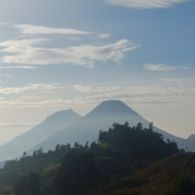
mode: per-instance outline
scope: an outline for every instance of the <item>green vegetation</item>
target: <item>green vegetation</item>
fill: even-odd
[[[149,128],[143,128],[140,123],[135,127],[130,127],[128,123],[123,124],[125,125],[115,124],[107,131],[100,131],[98,141],[95,143],[81,145],[77,143],[73,146],[68,145],[57,145],[55,151],[50,151],[44,154],[41,149],[33,153],[33,156],[27,156],[25,152],[23,157],[17,160],[7,162],[4,169],[0,170],[0,195],[81,195],[130,194],[156,194],[160,195],[169,194],[194,194],[195,168],[195,158],[193,154],[188,154],[179,150],[174,142],[164,141],[162,135],[153,132],[152,123]]]
[[[110,194],[119,195],[141,195],[149,195],[153,194],[164,195],[195,195],[195,154],[191,153],[179,153],[161,160],[133,174],[126,178],[116,182],[115,184],[110,184],[100,192],[96,195],[112,195]]]

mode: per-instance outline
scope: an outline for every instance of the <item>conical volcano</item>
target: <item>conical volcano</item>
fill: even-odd
[[[85,144],[86,142],[90,142],[97,141],[99,132],[101,130],[107,130],[114,123],[120,123],[122,124],[128,121],[131,126],[134,126],[140,123],[147,127],[149,126],[149,122],[148,122],[141,116],[123,102],[118,100],[108,100],[110,101],[105,101],[101,103],[90,112],[83,117],[77,122],[70,127],[62,130],[42,143],[42,144],[38,146],[38,148],[42,147],[45,151],[49,150],[54,149],[57,144],[65,144],[69,143],[73,144],[77,142],[81,144]]]

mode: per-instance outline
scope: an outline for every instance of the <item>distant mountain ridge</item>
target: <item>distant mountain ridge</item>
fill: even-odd
[[[77,142],[81,144],[85,144],[87,142],[91,142],[96,141],[98,135],[100,130],[107,130],[114,122],[123,124],[121,123],[129,122],[130,126],[135,126],[139,123],[142,123],[144,127],[148,128],[150,122],[145,119],[135,111],[128,106],[123,102],[119,100],[109,100],[101,103],[97,106],[89,113],[82,117],[78,114],[71,110],[60,111],[46,118],[46,120],[41,123],[25,133],[17,137],[8,143],[0,146],[0,161],[8,160],[19,156],[25,151],[32,153],[32,151],[38,149],[42,148],[44,151],[53,150],[57,144],[65,144],[69,143],[73,144]],[[195,134],[186,139],[178,137],[156,127],[154,127],[154,131],[161,133],[165,139],[168,139],[177,143],[179,147],[184,149],[188,151],[195,151]]]
[[[34,147],[60,130],[71,125],[81,118],[81,116],[76,113],[72,110],[64,110],[55,113],[49,116],[42,122],[34,127],[28,131],[18,136],[4,145],[0,146],[0,161],[7,160],[21,156],[24,151],[27,151]]]
[[[147,123],[142,117],[122,102],[118,100],[108,100],[110,101],[105,101],[96,107],[90,112],[84,116],[78,121],[70,127],[63,129],[55,134],[55,135],[46,140],[36,147],[36,149],[41,148],[46,151],[54,149],[57,144],[64,144],[69,143],[73,144],[77,142],[81,144],[85,144],[87,142],[91,142],[96,141],[97,138],[100,130],[104,130],[109,128],[114,122],[120,123],[124,123],[128,121],[129,121],[131,126],[137,125],[137,123],[141,122],[141,123],[146,125]]]
[[[54,135],[49,138],[36,147],[37,149],[41,147],[46,151],[54,149],[57,144],[64,144],[69,143],[73,144],[76,142],[83,144],[87,142],[95,142],[100,130],[105,130],[109,128],[114,122],[118,123],[122,123],[129,122],[130,126],[135,126],[139,123],[142,123],[144,127],[148,127],[150,123],[135,111],[129,107],[123,102],[119,100],[109,100],[103,102],[91,111],[70,127],[62,130],[58,132]],[[188,147],[187,140],[173,135],[169,133],[158,128],[154,127],[154,131],[161,133],[165,138],[176,142],[180,148],[186,149]],[[195,147],[190,149],[191,151],[195,151]]]

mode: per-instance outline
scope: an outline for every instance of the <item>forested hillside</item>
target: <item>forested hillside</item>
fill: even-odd
[[[139,195],[150,195],[154,194],[161,195],[195,195],[195,153],[179,153],[165,159],[161,160],[142,170],[137,172],[130,176],[106,187],[100,192],[94,194],[98,195]]]
[[[145,180],[146,178],[144,174],[140,174],[139,179],[133,179],[135,174],[139,171],[144,169],[156,162],[169,156],[184,153],[184,151],[180,151],[175,143],[168,140],[165,142],[160,134],[153,132],[152,124],[147,128],[143,128],[141,123],[134,127],[130,127],[128,123],[122,124],[115,124],[107,131],[100,131],[99,136],[96,142],[89,144],[81,145],[75,142],[74,146],[68,145],[57,145],[54,151],[50,151],[47,153],[43,153],[41,149],[34,152],[33,156],[27,156],[25,152],[22,158],[10,161],[6,163],[5,168],[0,171],[0,195],[73,195],[102,194],[114,194],[113,189],[119,190],[114,184],[124,181],[124,178],[128,178],[125,184],[125,189],[129,186],[134,185],[138,186],[142,184],[146,185]],[[151,167],[151,171],[155,171],[151,174],[158,177],[159,170]],[[179,167],[176,173],[183,173],[185,167]],[[173,173],[169,179],[176,179]],[[155,180],[160,182],[163,181],[163,173],[161,176],[162,180]],[[124,193],[128,194],[128,193],[129,189]],[[114,187],[107,188],[112,185]]]

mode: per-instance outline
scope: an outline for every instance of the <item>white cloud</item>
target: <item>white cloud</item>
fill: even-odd
[[[64,90],[64,86],[61,84],[30,84],[22,86],[16,87],[0,87],[0,106],[2,109],[29,108],[44,108],[71,107],[85,105],[96,104],[101,101],[112,99],[118,99],[131,101],[135,104],[155,104],[164,103],[169,104],[169,103],[177,105],[182,102],[192,102],[195,97],[195,88],[191,83],[187,82],[176,83],[174,82],[165,82],[162,84],[148,84],[132,85],[125,83],[126,84],[108,85],[97,85],[93,84],[89,85],[80,84],[76,84],[72,86],[72,92],[75,96],[68,96]],[[71,94],[71,91],[68,92]]]
[[[183,67],[179,66],[171,66],[163,64],[145,64],[144,67],[146,70],[157,72],[167,72],[181,70],[189,70],[190,68],[186,66],[181,66]]]
[[[111,92],[119,89],[120,87],[119,85],[109,86],[86,86],[79,84],[75,84],[77,85],[73,85],[73,90],[78,91],[76,92],[87,93],[100,93],[105,92],[103,93],[110,92]]]
[[[162,81],[170,83],[183,84],[193,84],[193,79],[185,78],[163,78]]]
[[[73,90],[78,92],[77,102],[78,101],[79,101],[83,104],[94,104],[97,102],[103,101],[107,99],[119,99],[131,101],[137,104],[151,103],[153,104],[166,103],[166,104],[170,103],[174,104],[180,102],[186,102],[186,99],[191,100],[193,96],[195,99],[195,90],[194,86],[187,82],[185,84],[184,82],[179,84],[177,83],[154,84],[136,85],[109,85],[105,87],[105,86],[88,85],[76,84],[78,85],[73,85]]]
[[[166,8],[175,5],[175,4],[187,2],[189,0],[104,0],[108,3],[114,6],[121,6],[133,9],[149,9],[162,8]]]
[[[120,97],[120,94],[127,94],[130,96],[145,96],[152,95],[156,96],[169,95],[188,94],[195,93],[195,88],[190,84],[186,82],[185,84],[184,82],[179,85],[176,83],[164,84],[160,84],[140,85],[131,85],[127,86],[119,85],[102,86],[86,85],[79,84],[73,85],[73,90],[84,93],[85,94],[100,94],[100,93],[104,94],[108,94],[108,93],[117,95],[117,93]]]
[[[77,35],[75,36],[84,35],[92,35],[93,33],[85,31],[81,31],[76,29],[68,28],[55,28],[44,26],[33,25],[27,24],[22,24],[18,25],[15,25],[13,26],[22,32],[20,33],[32,35],[36,35],[53,34],[60,34],[70,36],[72,36]]]
[[[111,38],[111,34],[109,33],[103,33],[99,34],[97,33],[88,31],[80,30],[72,28],[56,27],[52,27],[41,25],[23,24],[14,24],[10,23],[0,22],[0,26],[12,28],[15,30],[17,30],[21,35],[26,36],[28,36],[27,35],[32,37],[44,35],[44,36],[53,35],[64,35],[65,37],[69,37],[70,40],[76,40],[81,36],[88,36],[97,37],[100,39],[107,39]]]
[[[99,34],[98,37],[100,39],[110,39],[111,38],[111,34],[107,33],[102,33],[104,34]]]
[[[138,46],[128,40],[124,39],[114,43],[100,46],[98,45],[85,45],[71,46],[64,48],[42,48],[34,45],[46,40],[40,39],[24,39],[20,40],[13,40],[7,41],[0,43],[0,47],[4,48],[0,50],[5,54],[0,58],[0,61],[4,63],[26,65],[37,65],[60,64],[72,64],[84,66],[89,67],[93,67],[96,62],[105,62],[110,61],[119,62],[123,59],[126,52],[136,49]]]
[[[107,39],[111,38],[111,34],[107,33],[98,34],[86,31],[81,31],[76,29],[62,28],[58,28],[42,26],[27,24],[18,24],[18,25],[6,23],[4,24],[8,26],[18,30],[20,34],[19,34],[18,38],[7,40],[0,43],[0,50],[1,54],[0,59],[0,63],[4,63],[6,65],[0,65],[0,69],[13,69],[15,64],[15,69],[34,69],[36,64],[37,65],[68,64],[78,65],[88,67],[94,67],[97,62],[106,63],[112,61],[118,63],[124,58],[126,53],[137,48],[139,46],[126,39],[122,39],[113,43],[97,43],[102,41],[99,39]],[[60,35],[66,35],[65,37],[61,38],[66,46],[62,47],[58,40],[56,42],[56,36],[47,36],[53,34]],[[80,38],[81,35],[90,36],[94,39],[88,39],[91,40],[95,40],[91,43],[82,42]],[[74,37],[74,46],[70,38],[68,40],[68,46],[67,43],[67,37]],[[77,38],[79,38],[79,43],[77,43]]]
[[[30,92],[36,91],[41,92],[45,90],[47,91],[56,89],[57,88],[62,87],[58,84],[28,84],[28,85],[17,87],[4,87],[0,86],[0,95],[11,95],[15,94],[19,95],[20,93],[20,95],[25,92],[25,93],[29,91]]]
[[[0,86],[0,105],[1,109],[5,109],[26,108],[35,108],[50,107],[61,106],[65,104],[65,102],[67,103],[61,94],[63,92],[64,88],[60,83],[53,83],[49,84],[45,83],[36,83],[32,84],[28,84],[20,86],[11,86],[3,87],[5,86]]]
[[[24,66],[26,65],[20,66],[12,66],[4,65],[0,65],[0,69],[2,70],[6,70],[7,68],[7,70],[16,69],[24,69],[31,70],[35,69],[35,66]]]
[[[12,74],[4,73],[5,74],[0,74],[0,78],[6,78],[14,76]]]

